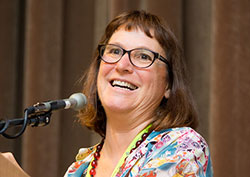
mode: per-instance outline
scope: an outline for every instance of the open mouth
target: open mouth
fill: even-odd
[[[130,83],[123,81],[116,80],[112,80],[111,83],[112,86],[114,87],[118,87],[130,90],[133,91],[131,90],[136,90],[138,87]]]

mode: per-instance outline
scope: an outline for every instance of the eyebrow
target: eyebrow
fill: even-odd
[[[126,50],[140,49],[145,49],[156,52],[156,53],[160,53],[155,51],[154,50],[149,48],[150,47],[145,46],[141,46],[134,48],[130,49],[126,49],[120,42],[116,42],[112,43],[107,43],[109,44],[116,45],[125,49]]]

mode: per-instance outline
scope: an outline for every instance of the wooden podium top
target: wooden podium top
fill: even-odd
[[[29,175],[25,173],[22,169],[16,166],[6,158],[0,153],[0,177],[30,177]]]

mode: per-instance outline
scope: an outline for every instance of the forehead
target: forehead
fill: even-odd
[[[118,30],[122,29],[129,32],[132,31],[140,31],[146,33],[144,34],[150,38],[154,38],[154,32],[155,32],[154,28],[147,25],[140,24],[136,24],[132,25],[129,23],[121,25],[113,32],[119,31]]]
[[[149,36],[145,34],[145,32],[138,28],[132,29],[129,30],[123,27],[120,27],[113,33],[108,43],[116,44],[119,45],[127,50],[135,48],[146,48],[164,55],[164,51],[159,43],[155,38],[153,35],[150,37]],[[152,31],[151,29],[150,34],[153,34],[153,30]]]

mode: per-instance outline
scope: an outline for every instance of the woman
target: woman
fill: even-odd
[[[181,49],[174,35],[162,22],[157,16],[141,11],[133,11],[118,16],[109,23],[96,51],[93,61],[88,72],[85,76],[85,83],[83,91],[88,98],[88,104],[85,109],[80,112],[79,117],[83,124],[101,135],[103,139],[101,143],[91,148],[81,148],[76,158],[76,162],[70,166],[65,176],[92,176],[101,177],[120,176],[124,177],[145,176],[213,176],[208,147],[204,139],[194,130],[197,126],[197,116],[190,92],[187,86],[186,73]]]

